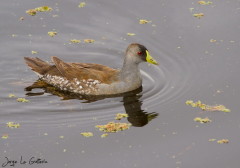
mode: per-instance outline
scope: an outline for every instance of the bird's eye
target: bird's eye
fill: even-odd
[[[136,54],[141,55],[142,55],[142,52],[139,52]]]

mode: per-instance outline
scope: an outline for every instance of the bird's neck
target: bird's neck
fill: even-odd
[[[133,83],[131,82],[136,83],[136,82],[138,83],[140,82],[141,84],[141,77],[139,67],[139,63],[134,62],[134,60],[131,60],[131,57],[126,56],[124,60],[123,66],[120,72],[120,76],[121,80],[122,80],[128,83]]]

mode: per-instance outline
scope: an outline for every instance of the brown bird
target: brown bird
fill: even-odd
[[[134,90],[139,88],[142,84],[142,80],[140,72],[138,65],[142,62],[148,62],[152,64],[159,65],[150,55],[146,47],[140,44],[134,43],[129,45],[126,51],[123,66],[120,70],[111,68],[100,64],[88,63],[68,63],[64,62],[55,56],[51,58],[54,64],[52,65],[38,58],[34,58],[24,57],[26,63],[34,72],[38,74],[39,78],[45,82],[61,90],[66,91],[73,92],[78,94],[89,95],[109,95],[118,94]]]

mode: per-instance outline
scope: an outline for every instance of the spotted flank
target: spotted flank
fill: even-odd
[[[86,79],[88,80],[82,79],[84,80],[79,80],[76,78],[72,79],[74,80],[69,80],[63,77],[59,76],[52,76],[48,74],[44,76],[41,79],[46,82],[54,86],[55,87],[61,89],[59,90],[67,91],[79,94],[96,94],[94,93],[98,92],[98,85],[102,83],[101,82],[97,80],[91,79]]]

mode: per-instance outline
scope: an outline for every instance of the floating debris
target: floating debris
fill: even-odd
[[[18,98],[17,101],[20,102],[26,103],[30,101],[24,98]]]
[[[212,139],[214,138],[210,139],[207,141],[212,142],[216,141],[216,139]]]
[[[43,7],[39,7],[35,8],[36,11],[41,12],[51,11],[53,9],[51,7],[47,6],[41,6]]]
[[[31,51],[31,54],[38,54],[38,52],[36,51]]]
[[[19,20],[22,21],[24,20],[24,17],[20,17]]]
[[[229,140],[227,139],[220,139],[222,140],[218,140],[217,143],[220,144],[225,144],[229,143]]]
[[[212,39],[210,39],[210,42],[213,43],[217,41],[218,40]]]
[[[128,114],[122,113],[117,113],[115,119],[118,120],[122,120],[120,119],[124,118],[128,117]]]
[[[30,9],[26,11],[26,13],[32,16],[34,16],[38,13],[36,12],[45,12],[50,11],[53,9],[51,7],[45,6],[41,6],[43,7],[38,7],[34,9]]]
[[[210,1],[205,2],[207,1],[198,1],[198,4],[203,5],[209,5],[213,3]]]
[[[19,128],[20,126],[20,124],[19,123],[9,122],[5,124],[8,126],[6,127],[13,128]]]
[[[194,121],[202,123],[207,123],[212,121],[207,117],[205,118],[197,117],[193,119],[195,120]]]
[[[26,13],[32,16],[35,16],[37,13],[38,12],[34,9],[30,9],[26,11]]]
[[[47,33],[49,34],[48,35],[52,37],[53,37],[58,34],[57,33],[56,31],[51,31]]]
[[[109,122],[108,124],[104,125],[97,125],[96,128],[99,128],[100,131],[107,132],[112,132],[110,133],[121,131],[126,130],[130,128],[131,124],[125,123],[121,123]]]
[[[144,19],[140,19],[139,22],[139,24],[146,24],[152,22]]]
[[[137,34],[133,33],[127,33],[128,36],[135,36]]]
[[[60,139],[64,139],[64,136],[59,136]]]
[[[83,135],[85,137],[92,137],[93,135],[93,133],[91,132],[83,132],[79,134]]]
[[[108,136],[110,134],[104,133],[106,134],[102,134],[101,137],[102,138],[104,138]]]
[[[193,12],[194,8],[189,8],[189,11],[192,12]]]
[[[46,136],[49,134],[47,133],[42,134]]]
[[[86,5],[86,3],[85,2],[81,2],[78,7],[81,8],[85,7]]]
[[[87,43],[94,43],[96,41],[93,39],[84,39],[84,42]]]
[[[8,139],[9,135],[7,134],[3,134],[2,137],[2,139]]]
[[[198,107],[204,111],[217,111],[230,112],[230,109],[228,109],[223,105],[214,105],[212,106],[204,104],[200,101],[194,102],[192,100],[188,100],[184,103],[186,103],[186,105],[191,105],[193,107]]]
[[[13,94],[9,94],[8,97],[10,98],[12,98],[17,97]]]
[[[203,17],[205,15],[202,13],[197,13],[193,14],[193,16],[199,18],[199,19]]]
[[[70,42],[73,43],[80,43],[82,41],[75,39],[71,39]]]

